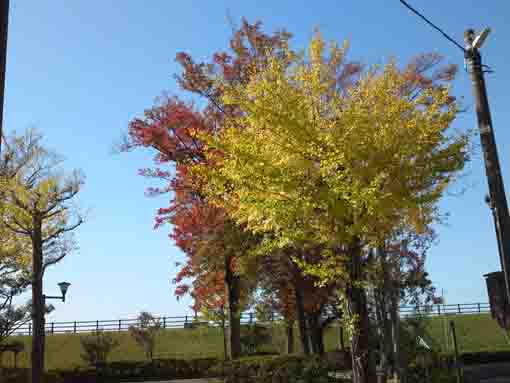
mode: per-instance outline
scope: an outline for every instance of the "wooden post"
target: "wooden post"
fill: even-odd
[[[31,336],[32,334],[31,328],[32,328],[31,322],[30,324],[29,322],[28,329],[28,335]]]
[[[481,313],[481,306],[479,302],[478,305],[478,312]]]
[[[441,314],[440,305],[438,305],[437,308],[438,315],[440,315]]]
[[[118,331],[120,332],[122,327],[121,323],[121,319],[119,319],[118,324]]]
[[[99,320],[97,320],[96,323],[96,332],[100,331],[99,330]]]
[[[166,317],[163,317],[163,328],[166,329]]]
[[[451,332],[453,340],[454,346],[454,352],[456,371],[457,379],[457,383],[462,383],[461,369],[459,360],[459,356],[458,347],[455,329],[454,321],[452,320],[451,319],[450,324]]]
[[[253,314],[254,313],[250,312],[250,318],[249,320],[250,326],[253,322]]]
[[[75,335],[77,331],[77,324],[75,320],[74,322],[74,331]]]
[[[54,322],[52,322],[51,325],[51,333],[54,334]]]
[[[460,315],[461,312],[461,308],[459,303],[458,305],[458,312]]]

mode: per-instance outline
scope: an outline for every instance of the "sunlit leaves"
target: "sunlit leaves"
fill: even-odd
[[[223,87],[223,103],[238,106],[242,112],[224,121],[221,133],[208,139],[209,159],[216,162],[216,168],[194,165],[194,174],[207,182],[207,193],[212,202],[224,208],[232,219],[255,233],[268,235],[264,242],[264,250],[283,248],[307,241],[331,247],[359,238],[375,246],[383,239],[404,225],[412,225],[417,232],[423,231],[437,216],[436,203],[469,159],[468,146],[469,135],[452,132],[450,127],[459,110],[448,86],[417,72],[412,76],[409,67],[401,71],[394,60],[380,68],[371,68],[342,91],[331,92],[331,84],[336,82],[337,73],[331,70],[332,65],[343,58],[344,51],[330,47],[330,57],[326,57],[326,45],[318,33],[310,44],[308,61],[289,53],[278,57],[268,56],[268,67],[252,76],[248,84],[231,84]]]

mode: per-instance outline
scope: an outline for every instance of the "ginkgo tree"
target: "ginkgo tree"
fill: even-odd
[[[62,168],[62,158],[42,145],[42,137],[36,130],[29,130],[23,135],[17,137],[15,133],[6,141],[6,146],[11,148],[3,156],[12,156],[8,160],[9,165],[0,177],[0,187],[2,198],[0,202],[1,222],[1,230],[20,240],[23,245],[28,247],[29,251],[27,268],[30,276],[30,284],[32,288],[33,327],[32,364],[33,381],[39,381],[44,367],[44,322],[45,308],[43,290],[43,277],[47,268],[59,262],[77,247],[72,233],[84,222],[84,216],[74,201],[84,182],[83,176],[78,170],[66,175]]]
[[[207,156],[216,166],[195,165],[193,171],[202,184],[207,184],[207,193],[211,203],[221,206],[234,221],[265,239],[259,249],[263,253],[307,243],[323,246],[323,262],[311,264],[299,263],[303,270],[319,278],[323,283],[340,278],[346,282],[345,296],[347,313],[354,319],[354,330],[351,342],[356,382],[368,382],[375,378],[369,343],[369,323],[361,262],[365,247],[378,247],[397,230],[404,226],[410,226],[422,233],[438,216],[437,203],[469,158],[469,133],[454,132],[451,125],[459,111],[459,106],[448,85],[455,72],[450,66],[427,76],[423,73],[439,64],[439,56],[423,56],[401,70],[394,60],[381,67],[373,67],[366,71],[350,86],[338,90],[336,72],[331,69],[330,62],[343,62],[347,47],[331,44],[327,56],[325,42],[318,32],[311,42],[308,55],[297,55],[290,51],[277,55],[268,50],[268,65],[262,70],[255,71],[247,84],[226,83],[220,79],[224,105],[238,107],[241,113],[225,119],[221,131],[213,136],[200,136],[208,145]]]

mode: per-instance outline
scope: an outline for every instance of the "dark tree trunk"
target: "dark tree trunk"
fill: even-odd
[[[320,355],[323,355],[325,350],[324,351],[323,332],[324,328],[320,322],[320,312],[318,313],[309,314],[309,318],[310,338],[312,346],[313,353]]]
[[[343,324],[341,323],[339,323],[340,341],[340,343],[341,351],[345,351],[345,347],[344,334]]]
[[[34,230],[32,238],[32,245],[33,249],[32,260],[32,321],[33,325],[31,359],[31,383],[41,383],[44,369],[44,325],[45,305],[43,293],[43,272],[42,233],[40,221],[34,218]]]
[[[296,299],[296,306],[298,322],[299,326],[302,349],[304,354],[309,355],[310,353],[310,349],[309,338],[307,328],[307,323],[306,316],[304,308],[304,303],[303,294],[300,288],[296,283],[295,289]]]
[[[383,280],[383,289],[377,292],[377,301],[379,320],[381,324],[382,334],[381,357],[381,368],[383,368],[386,373],[389,368],[391,369],[391,374],[394,374],[396,370],[396,359],[394,353],[392,334],[392,318],[390,318],[391,306],[391,300],[394,293],[391,281],[391,275],[390,275],[387,255],[384,247],[379,247],[378,252],[379,260],[381,265]]]
[[[351,315],[356,315],[358,319],[356,331],[352,338],[351,346],[353,370],[353,383],[371,383],[376,381],[376,374],[374,352],[370,346],[370,322],[365,291],[357,284],[362,280],[361,265],[361,247],[356,243],[352,250],[351,256],[352,258],[350,273],[351,279],[347,288],[347,295],[348,303],[350,307]]]
[[[294,352],[294,321],[292,320],[288,320],[290,321],[286,321],[287,344],[287,354],[293,354]]]
[[[228,359],[235,359],[241,356],[241,334],[240,311],[239,303],[240,297],[240,278],[232,272],[230,267],[231,257],[225,257],[225,280],[227,292],[228,306],[228,325],[229,351]]]
[[[221,325],[223,338],[224,352],[224,359],[227,360],[229,359],[228,342],[228,338],[227,334],[226,329],[225,319],[223,319]]]

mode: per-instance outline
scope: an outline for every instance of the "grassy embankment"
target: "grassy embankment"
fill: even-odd
[[[428,331],[427,341],[436,349],[444,351],[451,351],[445,333],[445,327],[451,318],[455,321],[458,344],[461,352],[510,350],[510,345],[507,341],[502,331],[487,313],[477,315],[465,315],[445,317],[436,317],[428,319],[427,327]],[[158,336],[155,353],[155,358],[180,358],[223,357],[223,342],[221,330],[216,328],[199,328],[197,329],[173,329],[161,330]],[[80,334],[60,334],[46,336],[46,365],[47,369],[62,368],[69,368],[83,365],[80,355]],[[126,332],[112,333],[118,340],[120,344],[111,354],[109,359],[113,361],[128,360],[144,360],[143,351]],[[273,350],[283,352],[286,347],[286,341],[283,329],[279,326],[273,326]],[[327,351],[335,349],[339,343],[339,332],[336,326],[327,330],[325,338]],[[26,345],[26,351],[18,356],[18,366],[28,366],[31,337],[20,336],[12,338],[23,340]],[[3,366],[11,366],[13,362],[10,354],[5,354],[3,358]],[[299,349],[297,330],[296,332],[296,349]]]

